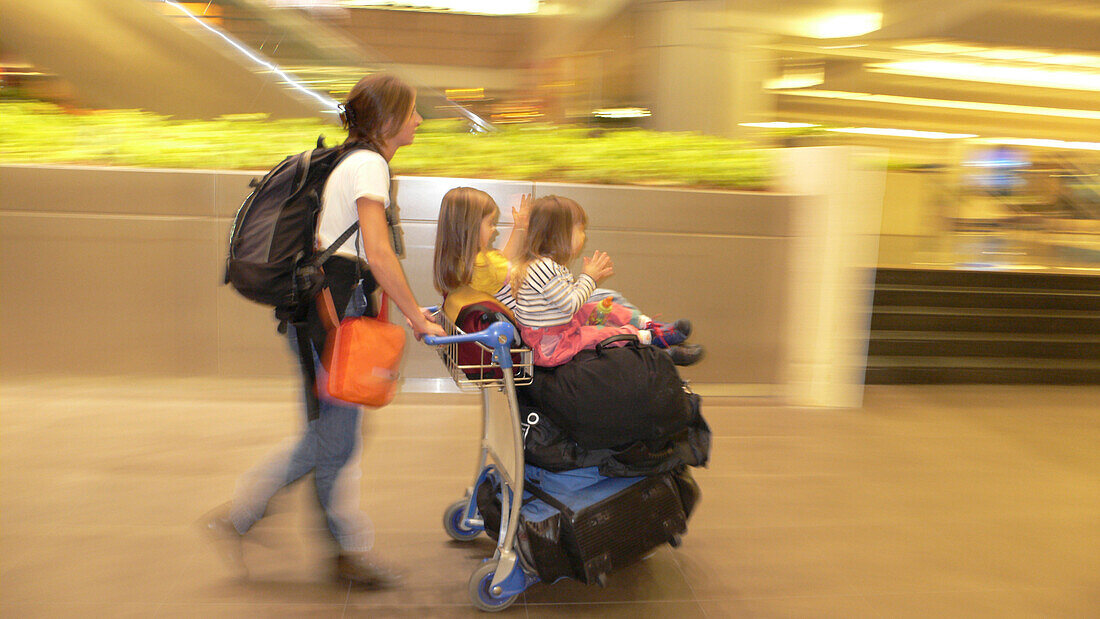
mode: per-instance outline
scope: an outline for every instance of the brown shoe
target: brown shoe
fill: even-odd
[[[357,553],[341,553],[336,558],[336,573],[338,577],[368,588],[374,588],[379,589],[396,587],[402,581],[403,575],[394,568],[381,563],[371,553],[365,552]]]
[[[244,561],[242,541],[244,537],[235,528],[228,516],[230,505],[227,503],[212,510],[199,519],[196,524],[205,535],[215,543],[219,554],[240,577],[247,577],[248,573],[247,567]]]
[[[693,365],[702,360],[705,355],[705,350],[702,345],[691,343],[685,343],[673,346],[666,349],[674,364],[678,366],[688,366]]]

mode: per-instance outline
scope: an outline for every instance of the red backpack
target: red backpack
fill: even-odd
[[[459,310],[454,322],[459,329],[466,333],[478,332],[501,320],[515,324],[509,316],[506,308],[494,299],[487,299],[464,306]],[[492,365],[492,352],[477,343],[470,342],[457,345],[457,362],[468,378],[472,380],[489,379],[498,379],[502,377],[502,370]],[[519,353],[512,353],[513,365],[521,363]],[[513,348],[520,346],[518,328],[516,332],[517,342],[513,343]]]

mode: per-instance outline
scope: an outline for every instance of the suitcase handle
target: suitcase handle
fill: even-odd
[[[640,342],[636,334],[628,334],[624,333],[612,336],[600,342],[596,346],[596,350],[599,354],[603,352],[604,348],[609,347],[610,344],[622,341],[628,342],[628,345],[636,348],[640,346]]]

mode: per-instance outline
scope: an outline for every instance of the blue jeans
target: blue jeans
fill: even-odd
[[[317,369],[320,409],[318,418],[307,422],[304,433],[294,441],[279,447],[257,466],[239,479],[229,519],[242,535],[263,517],[269,501],[278,491],[313,471],[317,497],[326,517],[330,532],[342,552],[361,552],[369,550],[373,544],[373,526],[359,507],[360,472],[358,458],[361,449],[360,430],[361,415],[359,406],[332,399],[326,395],[323,386],[324,373],[315,350],[314,361]],[[367,302],[360,287],[356,287],[344,316],[361,316],[367,311]],[[288,333],[291,345],[297,358],[297,342],[293,326],[289,326]]]

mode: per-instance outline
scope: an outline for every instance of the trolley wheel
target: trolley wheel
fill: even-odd
[[[473,572],[469,581],[468,590],[472,604],[479,610],[487,612],[496,612],[506,609],[514,603],[518,596],[517,594],[504,598],[499,598],[492,595],[490,589],[497,566],[496,561],[486,561]],[[520,569],[517,565],[515,569]]]
[[[680,535],[673,535],[668,542],[672,548],[676,548],[680,547],[682,543],[682,539]]]
[[[483,527],[467,527],[463,522],[468,504],[468,500],[461,500],[454,503],[447,508],[443,515],[443,527],[447,534],[453,539],[457,541],[471,541],[477,538],[483,530]]]

